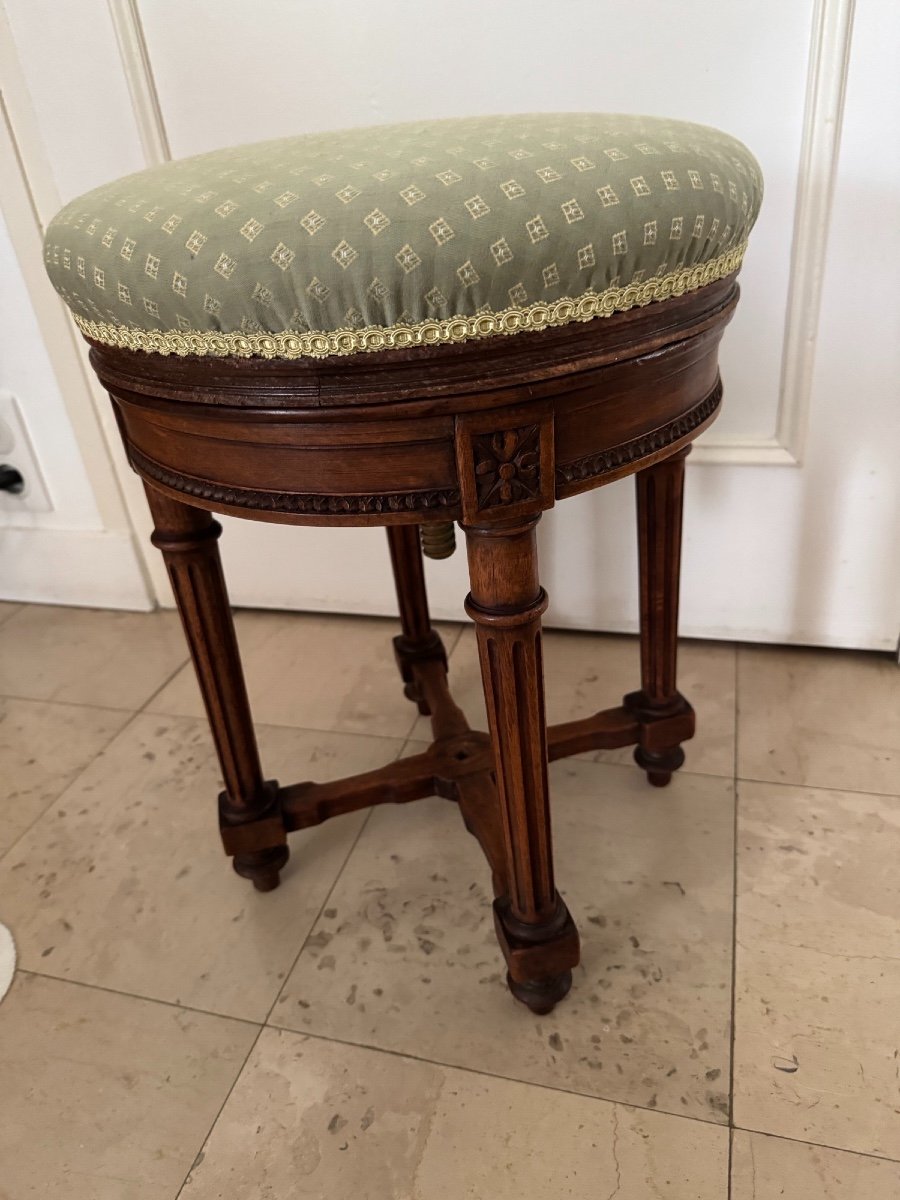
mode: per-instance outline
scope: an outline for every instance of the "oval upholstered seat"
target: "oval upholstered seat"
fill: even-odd
[[[647,117],[599,114],[536,114],[420,122],[293,137],[220,150],[130,175],[88,193],[65,206],[48,228],[44,252],[50,277],[86,336],[102,343],[162,353],[302,357],[459,341],[592,319],[694,290],[736,271],[761,202],[762,178],[753,156],[737,139],[705,126]]]

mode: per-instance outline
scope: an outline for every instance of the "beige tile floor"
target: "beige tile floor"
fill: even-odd
[[[883,655],[685,643],[681,682],[697,706],[701,730],[670,790],[651,790],[625,753],[588,755],[552,766],[558,879],[583,933],[583,959],[571,994],[550,1017],[536,1018],[508,997],[490,922],[489,880],[480,853],[450,805],[440,800],[352,815],[292,837],[292,858],[279,891],[261,897],[227,868],[214,827],[218,773],[175,617],[0,604],[0,919],[16,934],[21,970],[0,1008],[0,1200],[307,1200],[432,1200],[572,1197],[576,1200],[896,1200],[900,1185],[900,671]],[[427,727],[400,693],[389,651],[390,623],[372,619],[241,613],[237,620],[268,773],[287,781],[367,770],[427,737]],[[632,638],[548,633],[546,658],[551,721],[613,703],[636,683],[637,649]],[[472,632],[446,627],[457,696],[474,721],[482,721]]]

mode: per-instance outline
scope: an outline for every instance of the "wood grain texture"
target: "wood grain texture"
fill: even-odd
[[[423,555],[418,528],[413,526],[397,526],[386,529],[398,603],[402,633],[393,640],[394,652],[404,683],[406,696],[417,704],[421,714],[428,716],[431,712],[427,697],[412,670],[412,664],[428,661],[437,662],[447,673],[447,657],[440,635],[431,627],[425,583]]]
[[[547,730],[544,701],[541,617],[548,599],[539,582],[535,533],[537,516],[517,524],[466,528],[471,589],[465,608],[476,624],[480,663],[493,750],[497,801],[505,851],[508,895],[495,900],[495,921],[508,966],[511,990],[535,1012],[547,1012],[571,987],[571,969],[578,963],[578,939],[566,907],[555,889],[549,799]],[[540,967],[533,950],[540,946]]]
[[[643,715],[645,725],[653,726],[653,739],[641,738],[634,756],[654,786],[665,786],[685,759],[679,741],[694,734],[694,712],[677,690],[677,639],[685,462],[690,446],[635,475],[637,508],[640,588],[641,690],[625,697],[624,706]],[[668,732],[676,738],[668,742],[659,721],[665,721]]]
[[[93,347],[90,360],[110,393],[130,464],[144,478],[155,523],[154,542],[165,556],[225,777],[219,812],[223,842],[237,869],[263,890],[275,886],[287,856],[286,833],[362,808],[438,795],[454,803],[484,852],[493,879],[495,928],[513,994],[538,1013],[548,1012],[568,990],[579,953],[577,928],[556,890],[547,762],[568,755],[632,744],[652,783],[665,784],[683,759],[680,743],[693,734],[693,712],[676,687],[676,646],[684,459],[690,443],[718,412],[722,393],[717,364],[718,343],[738,299],[734,277],[692,295],[587,324],[457,346],[386,352],[334,360],[186,359]],[[214,512],[295,524],[386,526],[402,628],[393,645],[406,694],[432,720],[432,747],[374,771],[328,783],[302,781],[281,787],[263,779],[217,548]],[[547,601],[539,582],[535,530],[540,515],[557,501],[631,473],[637,478],[642,650],[640,687],[616,707],[548,729],[544,710],[541,616]],[[454,520],[465,528],[471,589],[466,608],[476,625],[490,733],[472,731],[449,690],[446,652],[429,619],[421,541],[438,554],[450,552]]]
[[[279,870],[288,859],[288,848],[277,810],[277,784],[264,782],[234,627],[218,549],[221,527],[207,512],[170,499],[147,487],[146,493],[154,524],[153,543],[163,554],[215,744],[226,787],[219,800],[220,820],[227,849],[227,831],[236,826],[265,824],[267,844],[244,850],[234,857],[235,871],[251,879],[258,890],[267,891],[277,886]]]

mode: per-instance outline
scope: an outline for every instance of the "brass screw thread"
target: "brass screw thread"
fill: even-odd
[[[430,522],[420,525],[420,534],[423,553],[431,559],[445,559],[452,555],[456,547],[455,528],[453,522]]]

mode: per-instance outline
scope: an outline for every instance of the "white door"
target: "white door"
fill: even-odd
[[[680,0],[558,0],[486,5],[480,0],[424,5],[418,0],[342,0],[328,5],[259,0],[251,7],[212,0],[85,0],[71,7],[44,0],[0,0],[5,3],[45,154],[61,200],[151,160],[308,130],[481,112],[600,109],[664,114],[721,126],[747,142],[763,164],[767,195],[742,276],[743,298],[722,350],[725,413],[691,456],[687,498],[682,628],[691,635],[888,648],[900,630],[898,530],[898,292],[891,273],[900,258],[900,163],[891,148],[900,95],[892,50],[900,36],[900,12],[890,0],[871,0],[853,17],[853,0]],[[389,613],[395,609],[382,530],[305,530],[229,520],[223,547],[234,602],[252,606]],[[550,624],[626,631],[637,627],[632,486],[627,481],[559,504],[542,522],[543,577],[551,597]],[[428,567],[434,613],[459,619],[466,587],[464,553]],[[167,585],[151,553],[148,566],[163,603],[170,603]],[[136,488],[124,480],[137,526],[147,530]]]

